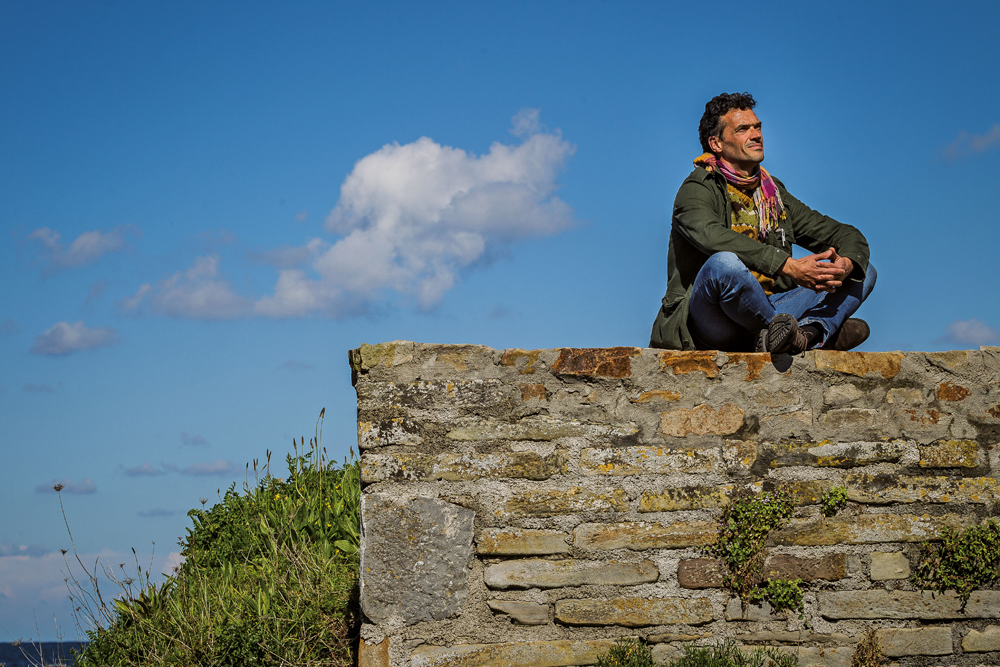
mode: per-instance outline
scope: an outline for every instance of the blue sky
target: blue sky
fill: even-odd
[[[866,350],[971,348],[1000,341],[999,300],[986,296],[995,264],[1000,129],[996,3],[735,3],[603,2],[230,3],[22,2],[0,3],[0,439],[0,638],[76,636],[60,571],[68,540],[51,485],[59,481],[77,546],[87,559],[118,564],[133,547],[158,570],[170,565],[189,510],[245,476],[246,464],[271,449],[281,460],[296,436],[311,435],[320,408],[328,408],[323,444],[340,459],[357,443],[347,349],[392,339],[521,347],[645,345],[665,284],[666,241],[672,198],[698,153],[697,124],[706,101],[718,92],[752,91],[759,103],[769,170],[806,204],[860,228],[869,239],[880,282],[861,313],[873,326]]]

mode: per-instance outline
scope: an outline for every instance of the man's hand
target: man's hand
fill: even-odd
[[[797,285],[817,291],[832,293],[842,285],[843,281],[853,270],[853,263],[850,259],[838,256],[834,248],[830,248],[826,251],[798,259],[788,258],[779,270],[779,274],[789,276]]]

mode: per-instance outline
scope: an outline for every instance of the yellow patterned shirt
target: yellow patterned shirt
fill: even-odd
[[[727,183],[727,191],[729,196],[732,214],[731,229],[757,241],[762,242],[759,229],[760,223],[752,193],[748,194],[737,188],[732,183]],[[763,287],[766,294],[771,295],[774,289],[774,279],[770,277],[755,271],[750,271]],[[785,218],[786,214],[782,210],[780,218]]]

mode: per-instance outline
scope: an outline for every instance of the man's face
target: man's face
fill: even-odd
[[[732,109],[721,117],[722,127],[721,137],[709,137],[708,142],[712,152],[731,165],[750,171],[764,159],[761,123],[753,110]]]

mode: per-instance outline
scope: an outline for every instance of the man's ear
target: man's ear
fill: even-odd
[[[721,141],[719,137],[713,136],[708,136],[707,141],[708,145],[712,153],[716,154],[720,153],[722,148]]]

